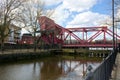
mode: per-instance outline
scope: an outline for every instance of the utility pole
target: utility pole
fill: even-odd
[[[114,29],[114,0],[112,0],[112,20],[113,32],[113,52],[115,52],[115,42]]]

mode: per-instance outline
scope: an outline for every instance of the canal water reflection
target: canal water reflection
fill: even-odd
[[[20,62],[5,64],[0,64],[0,80],[82,80],[82,77],[85,75],[87,66],[90,64],[91,64],[94,69],[100,64],[100,61],[93,61],[93,60],[91,61],[70,59],[68,60],[69,59],[64,59],[59,57],[55,57],[53,58],[48,58],[37,60],[25,62]]]

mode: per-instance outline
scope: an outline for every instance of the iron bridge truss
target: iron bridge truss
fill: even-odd
[[[57,24],[52,20],[51,19],[44,16],[43,16],[39,18],[40,28],[42,33],[41,34],[40,39],[41,39],[47,44],[61,44],[63,48],[64,47],[111,47],[109,48],[113,47],[113,40],[112,42],[113,33],[107,26],[103,26],[89,27],[73,28],[65,28]],[[115,33],[114,34],[117,44],[118,43],[120,42],[120,36]],[[117,45],[118,44],[114,45],[117,46]]]

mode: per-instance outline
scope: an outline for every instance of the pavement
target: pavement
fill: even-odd
[[[111,76],[112,76],[110,80],[120,80],[120,53],[118,53],[116,59],[115,65],[112,72]]]

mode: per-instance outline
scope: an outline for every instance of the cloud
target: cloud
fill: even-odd
[[[120,22],[120,7],[117,9],[117,13],[116,17]]]
[[[63,25],[67,23],[67,21],[68,21],[70,20],[66,20],[69,18],[73,16],[74,16],[73,12],[79,12],[88,10],[94,6],[97,2],[97,0],[76,0],[78,1],[72,0],[54,0],[59,2],[55,3],[53,0],[51,4],[52,4],[56,3],[54,4],[62,3],[56,7],[54,12],[52,18],[55,22],[61,25]],[[49,0],[48,0],[45,2],[47,3],[47,1],[48,1],[49,4]]]
[[[44,2],[46,6],[52,6],[57,5],[61,3],[61,7],[62,6],[65,8],[70,10],[71,11],[77,11],[78,12],[90,9],[92,7],[96,4],[98,0],[41,0],[41,2]],[[34,2],[37,2],[39,0],[34,0]]]
[[[78,12],[90,9],[91,8],[96,4],[98,0],[40,0],[46,4],[46,6],[50,6],[57,5],[61,3],[61,7],[62,5],[65,9],[69,9],[71,11],[77,11]],[[36,1],[37,1],[38,0],[36,0]]]
[[[63,1],[64,0],[40,0],[46,4],[46,6],[50,6],[57,5]]]
[[[96,4],[97,0],[64,0],[63,3],[64,8],[69,9],[71,11],[75,11],[80,12],[85,10],[89,10],[91,8]]]
[[[80,13],[77,15],[75,17],[71,22],[70,21],[66,27],[85,27],[92,26],[90,27],[95,26],[99,26],[104,24],[102,23],[106,24],[103,22],[107,21],[106,22],[111,18],[107,15],[102,14],[91,12],[92,11],[88,11],[86,12]]]
[[[63,8],[65,7],[61,6],[58,6],[55,10],[55,11],[51,17],[57,24],[61,25],[65,24],[64,23],[70,15],[72,13],[67,10]]]

